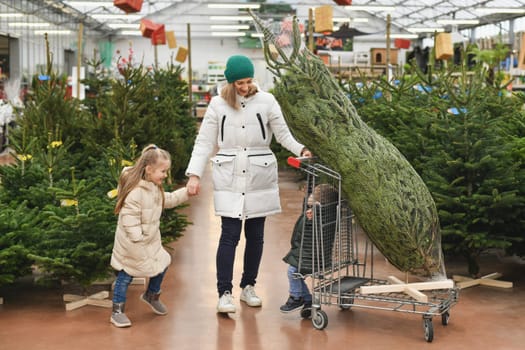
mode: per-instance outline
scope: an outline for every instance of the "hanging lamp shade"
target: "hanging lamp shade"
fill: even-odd
[[[188,49],[184,47],[180,46],[178,50],[177,54],[175,58],[175,60],[181,63],[183,63],[186,59],[188,55]]]
[[[114,6],[115,6],[127,13],[125,14],[131,13],[140,12],[143,2],[143,0],[114,0],[113,2]]]
[[[348,6],[352,4],[352,0],[334,0],[335,3],[342,6]]]
[[[168,46],[171,49],[173,49],[177,47],[177,43],[174,31],[167,31],[166,34],[166,38]]]
[[[314,20],[315,18],[314,26],[314,30],[316,33],[331,32],[333,31],[333,10],[332,6],[328,5],[324,5],[315,8],[314,13]]]

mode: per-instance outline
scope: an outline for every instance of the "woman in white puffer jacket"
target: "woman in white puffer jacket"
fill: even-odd
[[[248,56],[236,55],[228,59],[225,74],[228,84],[221,89],[220,95],[212,98],[203,119],[186,173],[189,177],[187,188],[190,195],[198,194],[200,190],[200,179],[208,162],[211,158],[214,189],[215,214],[221,217],[221,235],[217,252],[216,263],[219,300],[217,308],[218,312],[235,312],[236,308],[232,300],[232,283],[235,252],[243,225],[246,239],[243,272],[240,284],[242,290],[240,299],[250,306],[261,306],[261,300],[255,293],[254,288],[263,251],[265,216],[281,212],[279,195],[277,165],[276,157],[269,147],[273,136],[284,147],[297,156],[311,156],[310,152],[292,136],[284,119],[279,105],[274,96],[266,92],[259,91],[253,82],[254,66]]]

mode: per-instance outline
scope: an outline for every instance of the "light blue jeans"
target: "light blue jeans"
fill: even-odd
[[[303,278],[299,278],[296,274],[298,271],[298,269],[290,264],[288,268],[289,292],[290,296],[297,298],[302,297],[305,302],[312,302],[312,296],[307,285],[306,284]]]
[[[129,285],[134,277],[130,275],[123,270],[118,272],[113,293],[113,303],[122,303],[126,301],[126,296]],[[161,289],[161,284],[167,269],[161,273],[156,276],[150,278],[149,281],[147,290],[151,293],[158,294]]]

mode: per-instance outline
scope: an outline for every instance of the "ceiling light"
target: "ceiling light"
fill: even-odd
[[[231,37],[239,37],[247,35],[243,32],[211,32],[211,35],[214,36]]]
[[[35,23],[17,22],[8,22],[8,26],[17,27],[46,27],[50,26],[50,23],[40,22],[42,23]]]
[[[251,33],[250,36],[254,38],[260,38],[264,37],[264,34],[262,33]]]
[[[63,1],[68,5],[72,6],[87,7],[113,7],[113,2],[109,1]]]
[[[38,35],[47,34],[54,34],[63,35],[67,35],[71,34],[71,31],[69,30],[36,30],[35,29],[34,34]]]
[[[107,23],[106,25],[113,29],[126,28],[131,28],[135,29],[139,27],[139,24],[135,23]]]
[[[92,17],[96,19],[104,20],[117,19],[126,19],[130,21],[138,20],[139,19],[143,17],[141,15],[123,14],[93,14]]]
[[[250,26],[248,25],[211,25],[210,28],[216,30],[246,30],[250,28]]]
[[[444,28],[440,27],[412,27],[408,28],[404,28],[407,30],[414,33],[421,33],[440,32],[444,32],[445,30]]]
[[[22,17],[25,16],[21,13],[0,13],[0,18],[13,18]]]
[[[418,35],[416,34],[412,34],[398,33],[396,34],[390,34],[390,38],[395,39],[417,39],[418,37]]]
[[[467,25],[470,24],[472,25],[479,24],[479,20],[475,19],[444,19],[442,20],[437,20],[436,23],[444,25],[465,24]]]
[[[210,20],[219,21],[251,21],[253,18],[250,16],[209,16]]]
[[[514,14],[525,13],[525,8],[506,8],[488,7],[485,7],[481,8],[476,8],[474,9],[476,12],[492,14],[493,13],[501,13]]]
[[[138,36],[142,36],[142,34],[140,30],[124,30],[119,32],[121,35],[125,35]]]
[[[230,4],[216,3],[214,4],[208,4],[209,9],[210,8],[223,9],[258,9],[260,8],[260,4],[256,4],[242,3]]]
[[[364,23],[368,22],[368,18],[359,18],[341,17],[333,17],[333,22],[347,22],[360,23]]]
[[[350,6],[344,6],[344,9],[352,11],[359,11],[378,12],[385,11],[389,12],[391,11],[395,11],[395,6],[376,6],[370,5],[372,6],[360,5],[352,5]]]

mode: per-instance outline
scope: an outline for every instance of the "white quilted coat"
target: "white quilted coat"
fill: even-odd
[[[295,140],[284,120],[280,107],[273,95],[260,91],[253,96],[246,98],[237,96],[241,109],[237,110],[230,107],[221,96],[213,97],[206,112],[186,171],[187,175],[193,174],[201,177],[211,156],[215,211],[216,215],[242,219],[265,216],[281,212],[279,195],[276,157],[270,149],[270,145],[273,135],[280,144],[298,157],[304,146]]]
[[[164,271],[171,264],[171,257],[162,245],[160,230],[160,218],[162,211],[162,194],[160,189],[152,182],[141,180],[138,186],[129,193],[119,214],[111,260],[111,266],[118,271],[123,270],[132,276],[153,277]],[[173,192],[165,192],[165,208],[172,208],[188,200],[187,190],[182,188]]]

